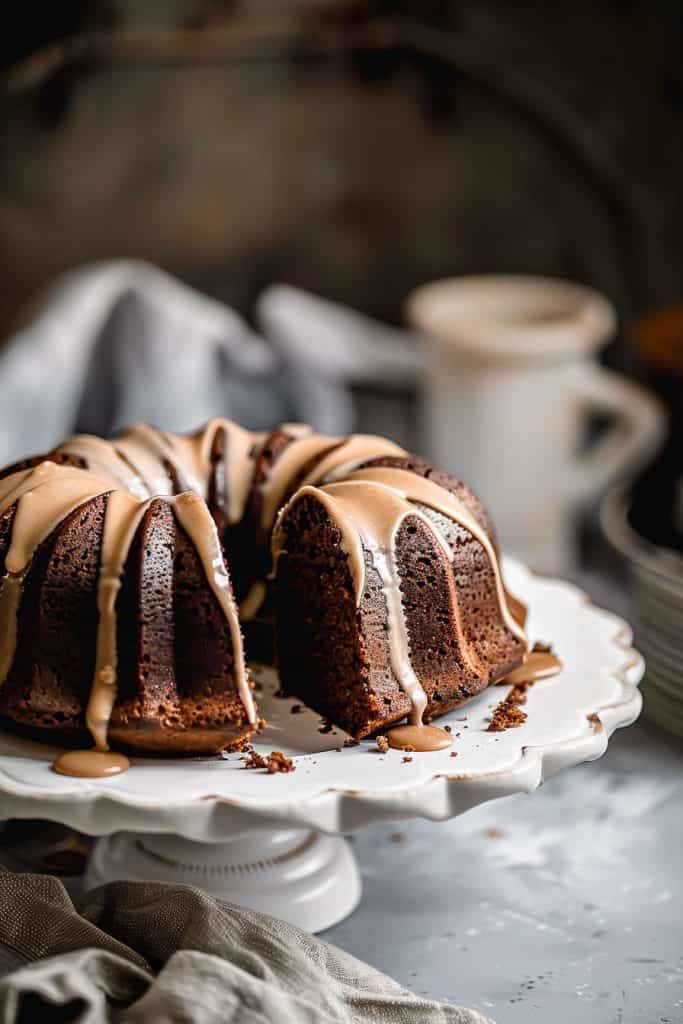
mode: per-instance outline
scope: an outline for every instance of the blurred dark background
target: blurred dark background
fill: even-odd
[[[396,322],[405,296],[417,283],[447,274],[508,270],[555,274],[589,283],[605,292],[624,314],[642,313],[680,297],[683,266],[683,148],[679,145],[683,115],[683,8],[674,2],[505,2],[501,0],[430,0],[411,2],[152,0],[71,1],[39,8],[30,3],[14,9],[12,27],[3,31],[0,137],[0,334],[7,335],[20,309],[54,273],[90,260],[141,256],[248,313],[257,291],[272,280],[289,282]],[[611,359],[628,364],[626,348]]]
[[[564,569],[604,605],[640,621],[637,641],[650,662],[645,709],[652,720],[683,737],[683,334],[683,1],[675,0],[78,0],[38,4],[28,1],[6,11],[0,41],[0,346],[36,310],[41,291],[58,273],[95,261],[142,258],[253,318],[255,298],[272,282],[288,283],[399,325],[407,293],[424,282],[452,275],[509,271],[556,276],[591,285],[616,304],[621,328],[603,358],[656,391],[673,425],[661,454],[640,481],[638,495],[610,505],[612,551],[603,541],[595,505],[581,511],[581,564]],[[615,890],[612,922],[589,937],[614,955],[630,907],[640,945],[650,943],[652,956],[669,956],[670,906],[646,888],[652,882],[667,900],[666,870],[668,824],[680,822],[668,749],[636,731],[617,774],[603,776],[604,804],[634,782],[633,812],[614,820],[624,839],[614,861],[644,866],[635,890],[650,915],[641,929],[637,902]],[[356,428],[385,431],[410,447],[419,409],[413,389],[378,396],[377,374],[370,383],[353,381]],[[3,833],[6,856],[56,872],[79,873],[87,852],[82,839],[31,825]],[[41,393],[57,393],[56,379],[42,379],[40,361],[28,355],[25,372],[28,399],[11,409],[13,387],[0,387],[6,418],[0,437],[15,429],[18,455],[31,449],[24,420],[47,419]],[[660,992],[637,976],[633,964],[662,964],[646,981],[665,977],[665,960],[631,959],[632,1009]],[[565,865],[562,861],[552,925],[556,958],[558,920],[567,916]],[[529,969],[529,942],[519,942],[519,954],[502,957],[510,979]],[[125,295],[110,318],[119,329],[122,304],[138,340],[139,308]],[[519,894],[552,889],[545,872],[508,887]],[[558,802],[557,788],[552,797],[568,822],[588,800]],[[63,333],[44,344],[58,365]],[[644,807],[644,780],[662,794]],[[588,985],[575,989],[589,1015]],[[622,573],[621,554],[636,568],[632,578]],[[98,392],[86,411],[105,408]],[[68,431],[57,428],[47,447]]]

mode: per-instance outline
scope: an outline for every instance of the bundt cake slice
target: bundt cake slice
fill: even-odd
[[[461,482],[415,459],[393,457],[370,460],[357,470],[330,473],[341,481],[302,487],[282,510],[273,535],[276,639],[281,684],[284,692],[297,697],[359,739],[407,716],[414,726],[467,700],[520,664],[527,648],[523,627],[511,611],[501,577],[494,530],[480,502]]]

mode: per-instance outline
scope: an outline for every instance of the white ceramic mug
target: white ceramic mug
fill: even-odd
[[[484,499],[496,520],[504,549],[545,572],[570,572],[575,560],[575,515],[577,508],[616,478],[635,470],[652,456],[663,435],[665,420],[658,402],[643,389],[597,364],[595,356],[615,332],[615,310],[605,298],[589,288],[556,279],[515,275],[485,275],[442,280],[417,289],[407,300],[407,318],[426,335],[426,377],[424,397],[424,450],[431,459],[468,482]],[[578,452],[588,412],[606,414],[613,423],[587,452]]]

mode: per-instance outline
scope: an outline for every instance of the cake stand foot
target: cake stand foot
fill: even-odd
[[[330,837],[314,831],[295,829],[242,831],[227,842],[218,844],[202,843],[175,836],[122,832],[97,840],[83,881],[86,889],[119,879],[191,884],[217,898],[270,914],[311,932],[318,932],[339,922],[355,909],[361,896],[360,874],[349,843],[341,837]]]

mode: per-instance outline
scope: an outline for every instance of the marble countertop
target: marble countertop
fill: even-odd
[[[418,993],[478,1008],[501,1024],[551,1020],[556,1024],[662,1024],[683,1021],[683,928],[681,922],[681,889],[683,838],[683,743],[643,722],[615,735],[604,758],[551,779],[540,791],[483,805],[448,823],[412,821],[404,825],[370,827],[352,838],[365,881],[362,906],[348,919],[326,933],[324,937],[388,973]]]

